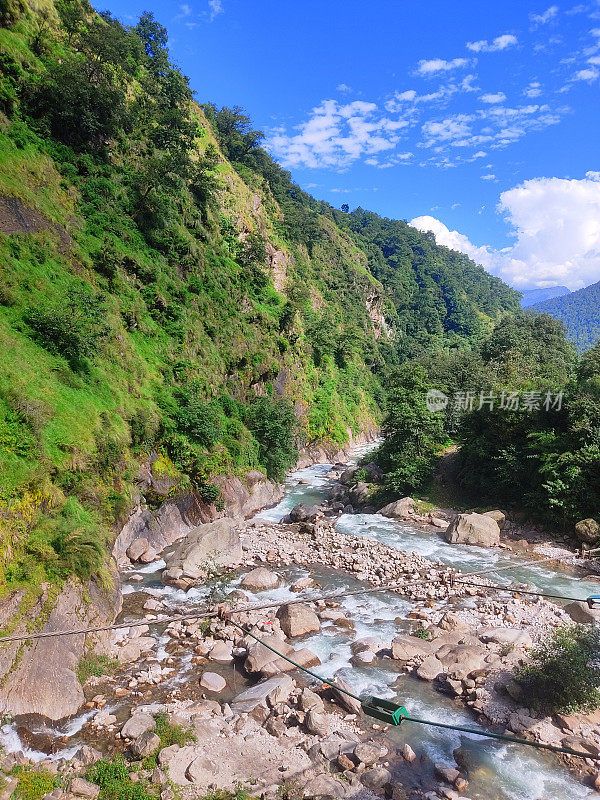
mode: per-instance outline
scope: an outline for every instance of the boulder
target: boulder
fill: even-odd
[[[320,512],[317,506],[301,503],[298,504],[290,511],[289,516],[292,522],[297,523],[301,522],[314,521]]]
[[[212,672],[204,672],[199,682],[201,687],[215,693],[221,692],[226,686],[226,680],[219,674]]]
[[[287,675],[280,675],[263,681],[253,686],[249,687],[236,696],[231,703],[232,712],[240,714],[251,712],[258,707],[267,708],[269,705],[273,706],[280,702],[285,702],[289,697],[295,685],[291,677]]]
[[[579,521],[575,526],[575,533],[578,540],[585,544],[593,544],[597,542],[600,537],[600,526],[597,521],[591,518],[590,518]]]
[[[491,511],[484,512],[483,515],[489,517],[497,522],[498,526],[502,530],[506,521],[506,517],[505,513],[499,510],[489,510]]]
[[[143,563],[150,563],[157,559],[158,554],[155,548],[150,545],[147,550],[141,555],[139,560]]]
[[[350,491],[350,501],[355,506],[364,504],[368,499],[370,492],[370,488],[368,484],[364,482],[358,482]]]
[[[137,738],[131,745],[131,749],[135,756],[139,758],[144,758],[152,754],[160,745],[160,737],[151,731],[148,731]]]
[[[579,623],[591,623],[600,624],[600,610],[590,608],[585,602],[574,601],[564,606],[564,609],[574,622]]]
[[[223,518],[199,526],[191,530],[166,560],[168,571],[181,569],[183,576],[196,580],[205,576],[207,572],[216,567],[230,567],[237,566],[242,560],[242,550],[240,537],[238,529],[239,522],[229,518]]]
[[[130,718],[123,726],[121,730],[121,735],[123,738],[136,739],[140,736],[148,731],[154,731],[156,727],[156,723],[154,719],[150,714],[141,712],[133,715]]]
[[[329,727],[328,715],[313,709],[306,714],[305,725],[308,732],[321,737],[327,735]]]
[[[147,552],[150,546],[147,538],[142,537],[134,540],[127,549],[126,554],[129,559],[133,562],[140,560],[143,555]]]
[[[280,575],[264,567],[258,567],[244,575],[240,585],[244,589],[251,591],[260,591],[273,589],[278,587],[281,581]]]
[[[491,517],[476,513],[460,514],[451,522],[446,531],[445,537],[447,541],[453,544],[466,544],[487,547],[497,546],[500,542],[500,529],[498,523]]]
[[[210,660],[222,663],[229,663],[233,661],[232,648],[232,643],[220,640],[218,640],[211,649],[208,656]]]
[[[352,484],[354,477],[358,471],[358,467],[354,466],[349,467],[342,472],[340,476],[340,482],[347,486]]]
[[[426,656],[432,653],[434,648],[431,642],[406,634],[401,634],[394,639],[392,643],[392,657],[397,660],[405,662],[411,661],[417,657]]]
[[[481,640],[486,643],[490,642],[503,645],[509,645],[525,647],[531,647],[532,643],[532,639],[529,633],[520,629],[500,627],[487,627],[478,631],[478,635]]]
[[[69,792],[76,797],[85,798],[88,800],[96,800],[100,792],[100,787],[95,784],[80,777],[74,777],[69,784]]]
[[[309,780],[304,786],[302,791],[304,796],[308,800],[320,800],[323,798],[338,800],[345,797],[346,789],[343,783],[332,776],[328,774],[321,774]]]
[[[304,688],[299,699],[299,705],[302,711],[307,711],[314,710],[318,712],[323,712],[325,708],[324,703],[320,696],[308,688]]]
[[[320,631],[320,622],[318,616],[309,606],[302,604],[282,605],[278,610],[276,615],[280,622],[281,628],[287,637],[292,638],[305,635],[309,633]]]
[[[364,786],[374,792],[380,792],[388,786],[392,779],[391,772],[387,769],[383,767],[376,767],[364,771],[361,776],[361,781]]]
[[[354,749],[354,756],[367,767],[373,766],[381,757],[381,749],[380,745],[370,742],[359,742]]]
[[[338,677],[335,677],[333,682],[344,691],[333,689],[333,693],[335,700],[352,714],[362,714],[362,706],[359,700],[357,700],[346,693],[346,692],[351,690],[348,684],[342,679]]]
[[[421,664],[416,671],[418,676],[424,680],[434,680],[440,673],[444,672],[444,666],[438,658],[434,655],[429,655]]]
[[[412,497],[404,497],[381,508],[378,513],[384,516],[396,519],[409,519],[414,514],[415,502]]]
[[[252,674],[261,672],[270,664],[275,660],[282,661],[274,652],[259,642],[255,641],[248,646],[248,654],[244,664],[245,670]],[[281,638],[272,634],[272,635],[262,637],[264,641],[281,653],[291,656],[294,651],[292,647]]]
[[[467,630],[469,626],[467,624],[456,612],[448,611],[443,616],[438,624],[438,627],[445,631],[456,631]]]

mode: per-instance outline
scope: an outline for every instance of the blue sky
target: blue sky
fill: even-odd
[[[253,0],[189,0],[185,3],[150,0],[110,0],[109,11],[129,25],[147,8],[169,29],[172,58],[189,77],[198,101],[243,106],[266,135],[266,146],[303,188],[335,205],[362,206],[434,231],[439,242],[461,249],[518,288],[564,284],[573,289],[600,280],[600,0],[551,4],[546,2],[462,0],[457,4],[442,0],[360,0]]]

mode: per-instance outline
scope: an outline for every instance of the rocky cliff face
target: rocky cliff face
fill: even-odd
[[[77,668],[80,660],[89,651],[108,653],[110,648],[110,634],[105,632],[91,635],[78,634],[9,644],[0,649],[0,712],[10,712],[15,715],[37,713],[56,721],[75,713],[84,700],[84,693],[77,677]],[[111,624],[121,607],[121,596],[116,575],[113,590],[103,590],[94,581],[84,585],[73,580],[67,582],[57,594],[52,594],[51,588],[45,585],[35,606],[19,618],[19,608],[24,596],[14,595],[0,606],[0,619],[3,625],[9,620],[20,619],[10,634],[14,636],[30,632],[31,620],[45,620],[38,630],[49,632],[61,630],[74,630]]]

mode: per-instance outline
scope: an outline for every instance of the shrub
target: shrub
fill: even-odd
[[[90,768],[86,775],[87,779],[100,786],[100,800],[158,800],[159,794],[158,788],[150,786],[145,781],[133,782],[129,776],[131,769],[122,756],[118,756],[112,760],[104,759],[99,761]]]
[[[30,308],[25,315],[25,320],[35,333],[36,340],[49,351],[63,356],[74,370],[81,368],[84,359],[93,357],[97,351],[101,342],[109,334],[109,328],[105,322],[106,311],[104,299],[100,296],[92,294],[82,289],[71,289],[60,303],[42,308]]]
[[[293,408],[290,402],[286,400],[275,400],[269,397],[263,397],[257,399],[250,407],[247,417],[247,424],[259,443],[259,463],[265,467],[268,477],[274,480],[281,480],[296,461],[298,453],[294,441],[294,435],[297,423]]]
[[[590,625],[570,625],[558,628],[532,651],[530,663],[520,667],[516,674],[517,679],[524,685],[527,697],[531,699],[531,704],[535,706],[569,713],[580,710],[591,710],[600,707],[600,630]]]
[[[56,787],[58,782],[56,777],[46,770],[40,769],[29,769],[21,767],[16,767],[14,771],[18,778],[18,782],[13,796],[22,800],[40,800],[46,794],[50,792]]]
[[[118,667],[119,662],[103,654],[96,654],[92,653],[86,658],[81,659],[78,665],[77,672],[78,678],[82,686],[91,676],[99,677],[112,672]]]

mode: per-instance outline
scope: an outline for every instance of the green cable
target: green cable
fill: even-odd
[[[404,713],[403,708],[399,721],[406,721],[473,734],[481,737],[494,739],[518,744],[583,758],[595,758],[591,752],[577,751],[569,748],[536,742],[517,737],[480,730],[464,726],[453,725],[414,717]],[[241,624],[231,619],[226,613],[223,618],[254,639],[260,644],[297,668],[323,683],[330,686],[337,691],[345,694],[361,703],[364,712],[369,714],[369,705],[357,695],[350,691],[321,676],[282,653]],[[371,701],[377,698],[370,698]]]

